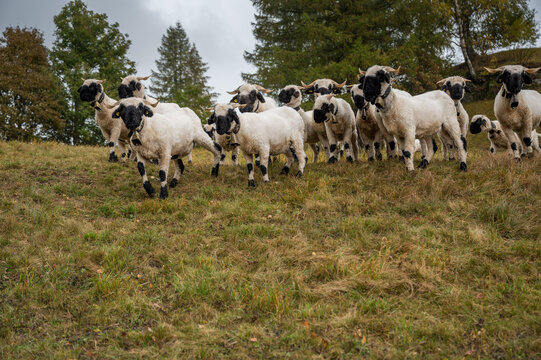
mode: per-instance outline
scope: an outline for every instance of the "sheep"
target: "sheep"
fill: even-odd
[[[151,198],[154,194],[154,189],[148,180],[145,169],[146,160],[159,159],[160,168],[159,175],[161,186],[159,197],[163,199],[168,198],[167,177],[171,159],[175,160],[175,173],[169,185],[172,189],[178,184],[180,176],[184,170],[184,165],[181,158],[191,152],[195,143],[210,151],[214,156],[214,163],[211,175],[218,176],[221,146],[211,140],[202,128],[200,118],[191,110],[184,107],[181,111],[164,114],[154,113],[152,108],[156,108],[157,103],[150,103],[147,99],[133,98],[128,98],[106,106],[110,109],[114,109],[111,116],[116,119],[121,118],[126,127],[130,131],[129,135],[130,143],[135,151],[137,158],[137,167],[143,181],[143,187]]]
[[[267,93],[273,92],[259,85],[253,84],[244,84],[232,91],[228,91],[228,94],[235,95],[230,101],[230,103],[245,105],[244,107],[240,107],[239,109],[241,113],[250,112],[259,113],[276,107],[276,103],[275,100],[269,97],[263,96],[262,92]]]
[[[294,109],[301,115],[305,125],[305,135],[304,142],[310,145],[314,154],[314,158],[313,162],[316,163],[318,159],[319,151],[319,147],[316,143],[321,142],[325,150],[328,160],[329,156],[329,145],[324,124],[315,123],[313,119],[313,110],[305,112],[300,106],[302,101],[302,95],[301,91],[304,87],[296,85],[288,85],[282,89],[279,94],[279,101],[285,104],[285,105]]]
[[[319,95],[316,99],[313,112],[314,121],[318,124],[324,123],[328,140],[330,145],[329,147],[330,155],[327,163],[334,163],[338,161],[337,146],[338,141],[343,141],[347,157],[347,161],[352,162],[358,159],[358,153],[357,132],[355,122],[355,116],[351,107],[345,100],[335,97],[333,93],[326,95]]]
[[[115,152],[115,144],[118,144],[122,159],[131,158],[131,149],[126,155],[126,146],[129,141],[129,131],[123,123],[123,122],[112,117],[112,112],[104,105],[113,104],[116,100],[109,98],[102,87],[106,80],[88,79],[81,79],[83,82],[82,86],[77,91],[82,101],[91,103],[91,105],[95,110],[95,119],[102,132],[103,135],[108,143],[109,149],[109,162],[117,162],[118,158]]]
[[[387,142],[387,156],[391,158],[397,156],[397,151],[395,138],[387,132],[383,125],[381,117],[373,105],[372,107],[365,99],[362,88],[362,76],[358,79],[361,83],[351,86],[350,93],[353,102],[357,108],[356,118],[356,122],[360,137],[364,145],[369,161],[373,161],[374,157],[381,161],[382,157],[380,150],[384,145],[383,140]]]
[[[119,98],[123,99],[131,97],[146,99],[151,102],[155,103],[157,100],[145,94],[145,87],[141,81],[150,79],[150,75],[145,77],[139,77],[130,75],[123,78],[121,84],[118,88]],[[159,102],[157,106],[154,110],[155,113],[164,114],[171,112],[180,111],[181,107],[175,103],[167,103]],[[191,152],[187,155],[188,163],[192,163],[192,154]]]
[[[231,151],[232,153],[231,159],[234,165],[238,165],[239,145],[236,140],[232,135],[218,135],[216,132],[216,126],[212,117],[212,116],[207,120],[207,124],[203,125],[203,128],[208,135],[222,147],[220,162],[220,165],[225,165],[226,151]]]
[[[255,187],[253,160],[253,154],[259,154],[261,160],[260,169],[265,183],[269,182],[268,170],[268,160],[270,155],[285,154],[287,158],[287,162],[280,174],[288,174],[291,166],[296,159],[299,164],[298,177],[302,176],[306,162],[304,150],[304,122],[298,112],[288,107],[282,107],[271,109],[261,113],[236,113],[235,108],[241,109],[247,105],[229,104],[218,104],[214,106],[214,112],[212,116],[212,122],[216,124],[216,131],[218,135],[228,135],[235,134],[247,164],[249,181],[248,186]]]
[[[441,91],[437,90],[414,96],[404,91],[393,89],[391,82],[391,73],[398,74],[400,68],[396,70],[387,66],[374,65],[364,72],[363,89],[365,99],[378,108],[383,124],[389,133],[395,136],[404,157],[407,171],[414,171],[413,158],[416,137],[425,141],[428,151],[420,164],[420,168],[425,168],[434,156],[432,137],[440,130],[452,139],[459,150],[460,170],[467,171],[466,158],[466,140],[461,134],[453,100]]]
[[[346,81],[340,84],[335,81],[331,79],[318,79],[307,85],[301,81],[301,83],[305,90],[306,94],[317,94],[321,95],[334,94],[341,94],[342,88],[346,85]]]
[[[465,92],[471,93],[468,83],[472,81],[459,76],[451,76],[453,77],[448,77],[437,82],[438,86],[453,99],[456,109],[458,120],[463,138],[466,138],[468,132],[469,116],[460,101],[464,98]],[[444,134],[441,139],[443,144],[445,140],[446,142],[442,148],[443,157],[444,159],[448,158],[453,161],[455,152],[453,147],[452,140],[444,138]]]
[[[535,74],[541,67],[537,68],[526,68],[520,65],[508,65],[495,69],[489,68],[485,68],[489,74],[502,73],[497,77],[497,82],[502,85],[500,90],[496,96],[494,104],[494,112],[498,121],[499,121],[503,131],[511,143],[511,147],[514,157],[517,162],[521,161],[521,156],[517,144],[521,143],[528,156],[533,156],[532,140],[531,135],[533,130],[541,124],[541,94],[536,91],[530,90],[522,90],[524,84],[532,84],[532,79],[530,75]]]
[[[470,124],[470,132],[473,134],[477,134],[481,132],[487,132],[490,145],[490,152],[493,153],[498,149],[507,149],[512,156],[513,154],[509,140],[503,131],[499,121],[491,121],[486,115],[475,115]],[[531,135],[532,141],[532,145],[537,151],[541,150],[539,147],[539,136],[535,129],[533,130]],[[518,143],[519,151],[523,152],[522,144]]]

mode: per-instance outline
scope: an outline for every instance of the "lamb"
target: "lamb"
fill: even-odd
[[[461,102],[466,92],[471,93],[468,83],[472,81],[459,76],[451,76],[453,77],[448,77],[437,82],[437,85],[441,87],[441,90],[448,94],[453,100],[455,105],[462,136],[466,138],[468,131],[469,117]],[[452,140],[441,138],[442,142],[446,142],[442,148],[443,157],[444,159],[448,158],[453,161],[455,152],[453,147]]]
[[[145,87],[141,81],[150,79],[150,75],[145,77],[139,77],[130,75],[123,78],[121,85],[118,87],[118,91],[120,99],[123,99],[131,97],[146,99],[154,104],[157,100],[145,94]],[[172,112],[180,111],[181,107],[175,103],[167,103],[159,102],[157,106],[154,110],[155,113],[166,114]],[[192,161],[192,152],[188,156],[188,162],[191,163]]]
[[[487,132],[490,145],[490,152],[493,153],[498,149],[502,150],[505,149],[509,151],[512,156],[513,154],[509,140],[503,131],[499,121],[491,121],[486,115],[475,115],[472,119],[470,126],[470,132],[473,134],[477,134],[481,132]],[[533,130],[531,135],[532,141],[532,146],[539,151],[539,136],[535,130]],[[522,145],[519,142],[519,150],[522,154],[523,150]]]
[[[115,144],[118,144],[122,159],[130,158],[131,154],[131,149],[126,155],[126,146],[129,141],[129,131],[121,121],[112,117],[112,112],[105,106],[116,102],[105,94],[103,85],[107,80],[87,79],[83,79],[83,85],[77,90],[82,101],[91,103],[91,105],[95,110],[95,119],[102,132],[103,135],[108,143],[109,149],[109,162],[117,162],[118,158],[115,152]]]
[[[220,162],[220,165],[225,165],[226,151],[231,151],[232,153],[231,159],[234,165],[238,165],[239,145],[236,140],[232,135],[218,135],[216,132],[216,124],[214,123],[214,119],[212,116],[207,120],[207,124],[204,125],[203,128],[208,135],[222,147]]]
[[[121,118],[126,127],[130,131],[129,135],[130,143],[137,155],[137,167],[142,178],[144,189],[151,198],[154,194],[154,189],[148,180],[145,169],[146,162],[155,159],[159,159],[160,168],[159,175],[161,184],[160,199],[168,198],[167,177],[171,158],[175,161],[175,173],[169,185],[172,189],[178,184],[180,176],[183,172],[184,166],[181,158],[189,154],[192,150],[195,143],[210,151],[214,156],[214,163],[211,174],[218,177],[221,146],[211,140],[202,128],[200,118],[191,110],[184,107],[181,111],[164,114],[154,113],[152,108],[156,107],[158,103],[150,103],[147,99],[133,98],[128,98],[106,106],[110,109],[114,109],[112,117],[116,119]]]
[[[299,164],[298,178],[302,176],[306,162],[304,150],[304,122],[298,112],[288,107],[282,107],[271,109],[261,113],[236,113],[235,108],[242,109],[246,104],[216,104],[214,110],[212,122],[216,123],[216,131],[218,135],[228,135],[235,134],[240,145],[240,149],[247,163],[249,177],[248,186],[255,187],[253,162],[253,154],[259,154],[261,159],[260,169],[265,183],[269,182],[268,170],[268,160],[270,155],[285,154],[287,158],[287,162],[280,174],[288,174],[291,166],[296,159]]]
[[[389,133],[395,137],[403,154],[408,172],[414,170],[413,157],[416,137],[425,141],[428,150],[420,165],[421,169],[426,167],[434,155],[432,137],[441,130],[444,134],[450,137],[459,150],[460,169],[466,172],[466,142],[460,131],[453,100],[448,96],[439,90],[413,96],[406,92],[392,88],[391,81],[391,73],[396,74],[400,71],[387,66],[374,65],[364,72],[363,90],[366,100],[379,109],[383,124]]]
[[[485,68],[490,74],[501,73],[497,78],[497,82],[502,84],[501,88],[496,97],[494,104],[494,112],[497,119],[500,123],[503,131],[511,143],[511,147],[516,161],[521,161],[521,154],[517,145],[521,143],[528,156],[533,156],[532,140],[531,136],[533,130],[539,126],[541,122],[541,94],[536,91],[530,90],[522,90],[524,84],[532,84],[532,79],[530,75],[535,74],[541,67],[537,68],[526,68],[520,65],[508,65],[495,69]]]
[[[310,145],[314,154],[314,158],[313,162],[317,163],[320,148],[319,150],[318,141],[323,145],[327,155],[327,160],[329,157],[329,145],[324,124],[318,124],[313,121],[313,111],[309,111],[305,112],[300,106],[302,101],[302,95],[301,91],[304,87],[296,85],[288,85],[281,90],[279,94],[279,101],[292,108],[300,114],[305,124],[305,133],[304,142]]]
[[[324,123],[328,140],[330,145],[329,147],[330,155],[327,163],[334,163],[338,161],[337,146],[338,141],[343,141],[347,157],[347,161],[352,162],[358,159],[358,153],[357,132],[355,122],[355,116],[351,107],[345,100],[335,97],[333,93],[326,95],[321,95],[317,96],[314,106],[314,111],[313,113],[314,121],[318,124]]]
[[[397,156],[396,142],[393,136],[388,133],[383,125],[381,117],[374,107],[369,104],[365,99],[362,87],[362,81],[365,79],[359,77],[360,84],[351,86],[350,92],[352,100],[357,108],[356,118],[356,122],[360,137],[364,145],[369,161],[373,161],[374,157],[381,161],[382,157],[380,150],[384,145],[383,139],[387,144],[387,156],[392,158]]]
[[[341,94],[342,88],[346,85],[346,81],[340,84],[335,81],[331,79],[317,79],[308,85],[301,81],[301,83],[305,90],[306,94],[317,94],[321,95],[334,94]]]
[[[244,84],[232,91],[228,91],[228,93],[235,96],[231,99],[231,103],[246,105],[239,108],[241,113],[250,112],[259,113],[276,107],[276,102],[270,97],[263,96],[262,92],[266,93],[270,93],[271,91],[259,85],[253,84]]]

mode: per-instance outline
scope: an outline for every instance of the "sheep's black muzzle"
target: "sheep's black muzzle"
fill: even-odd
[[[370,102],[373,106],[375,104],[376,100],[380,95],[381,89],[381,82],[374,76],[365,76],[365,78],[363,84],[363,90],[364,96],[366,101]]]
[[[316,88],[315,92],[321,94],[319,95],[324,95],[331,94],[332,92],[332,88],[330,89],[325,87],[321,87],[317,89]]]
[[[86,85],[81,86],[78,90],[80,97],[81,100],[85,102],[90,102],[94,101],[98,92],[97,87],[93,86],[94,85],[93,83],[90,87]]]
[[[130,130],[134,130],[138,128],[141,124],[143,116],[143,115],[139,109],[134,106],[128,106],[122,111],[121,116],[122,119],[126,127]]]
[[[279,101],[286,104],[290,102],[291,100],[292,94],[285,90],[281,90],[278,97]]]
[[[464,92],[464,88],[462,85],[458,84],[455,84],[457,85],[453,85],[449,90],[450,96],[453,100],[460,100],[463,98]]]
[[[360,95],[355,95],[354,97],[353,95],[353,100],[356,107],[360,110],[365,106],[365,97]]]
[[[481,126],[483,121],[482,119],[478,119],[470,123],[470,133],[473,134],[478,134],[482,131]]]
[[[327,104],[324,104],[322,108],[323,109],[314,109],[313,116],[314,114],[314,121],[317,123],[322,123],[327,120],[327,116],[326,115],[329,111]]]
[[[227,118],[226,116],[216,116],[216,131],[219,135],[223,135],[229,130],[231,123]]]
[[[121,84],[118,88],[118,90],[119,98],[123,99],[133,97],[133,90],[128,87],[127,85],[123,84]]]

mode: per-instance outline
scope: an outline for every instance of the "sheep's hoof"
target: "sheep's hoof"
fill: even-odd
[[[341,157],[343,157],[344,151],[345,150],[340,150],[339,155]]]
[[[258,160],[255,161],[255,166],[259,168],[260,166],[260,161]],[[268,159],[270,160],[270,158]],[[270,163],[270,161],[268,162]]]
[[[248,186],[250,187],[254,187],[255,189],[255,180],[249,180],[248,182]]]
[[[297,178],[302,178],[303,174],[301,171],[298,171],[296,175]]]
[[[368,160],[369,162],[373,162],[374,161],[374,157],[369,157]]]
[[[151,162],[156,165],[160,164],[159,163],[158,159],[153,159]]]
[[[212,168],[211,175],[217,177],[218,177],[219,169],[219,163],[217,164]]]
[[[465,162],[461,162],[460,165],[460,170],[466,172],[467,172],[467,166]]]
[[[143,186],[149,196],[149,197],[153,197],[153,196],[155,192],[154,188],[152,186],[148,180],[144,182]]]
[[[429,163],[428,162],[426,159],[421,159],[423,160],[419,163],[418,168],[422,169],[426,169]]]
[[[376,159],[379,161],[382,161],[382,154],[381,153],[376,155]]]
[[[353,157],[352,156],[348,156],[347,159],[348,162],[353,163]]]
[[[337,161],[336,157],[333,156],[329,158],[328,161],[329,164],[333,164],[337,162]]]
[[[399,161],[404,164],[405,164],[405,160],[404,156],[399,156]]]
[[[171,188],[173,188],[177,186],[179,182],[179,180],[175,178],[173,178],[170,183],[169,186]]]
[[[166,199],[168,197],[168,193],[167,188],[166,186],[162,186],[160,191],[159,198],[162,199]]]
[[[280,175],[288,175],[290,168],[286,166],[284,166],[280,173]]]
[[[118,162],[118,158],[115,153],[110,153],[109,160],[109,162]]]
[[[519,163],[523,160],[519,157],[515,157],[515,161],[518,163]]]

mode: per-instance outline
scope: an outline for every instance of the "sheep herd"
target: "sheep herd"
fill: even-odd
[[[541,94],[532,90],[523,90],[523,85],[532,83],[531,76],[540,69],[513,65],[487,70],[491,74],[500,73],[496,81],[502,86],[495,99],[494,108],[497,121],[492,121],[484,115],[475,115],[470,123],[468,114],[461,103],[470,81],[458,76],[449,77],[438,82],[440,89],[413,96],[392,86],[400,68],[375,65],[364,71],[359,69],[358,84],[348,85],[328,79],[319,79],[308,84],[286,86],[279,92],[278,100],[286,106],[278,107],[275,100],[265,95],[272,91],[255,84],[245,84],[228,93],[234,96],[229,103],[217,104],[210,110],[212,114],[204,126],[193,110],[179,107],[176,103],[163,103],[146,95],[142,81],[149,77],[125,77],[117,90],[121,101],[112,100],[104,91],[105,80],[86,79],[78,90],[81,100],[90,103],[95,110],[95,119],[109,145],[109,161],[116,162],[115,145],[119,148],[123,160],[134,159],[148,195],[153,196],[155,191],[148,179],[145,166],[149,160],[159,163],[160,199],[168,197],[167,180],[171,159],[176,168],[168,187],[176,187],[184,170],[183,157],[190,162],[194,145],[198,145],[212,153],[214,157],[211,175],[218,176],[219,166],[225,164],[226,152],[231,151],[233,164],[237,165],[240,152],[247,163],[249,186],[255,186],[254,165],[260,169],[265,182],[269,181],[268,166],[272,156],[284,154],[287,160],[280,174],[288,174],[294,163],[298,163],[297,176],[301,177],[308,159],[304,149],[307,143],[312,150],[315,163],[322,147],[328,163],[336,163],[342,156],[349,162],[359,161],[359,151],[363,146],[369,161],[382,160],[382,150],[386,149],[387,158],[399,158],[409,172],[414,170],[413,157],[417,150],[422,154],[418,168],[426,168],[432,160],[437,149],[436,137],[441,141],[443,158],[451,160],[458,156],[460,170],[467,171],[467,129],[473,134],[487,131],[491,150],[506,149],[519,161],[523,155],[533,156],[533,150],[540,152],[538,135],[535,129],[541,124]],[[303,93],[315,95],[313,110],[305,112],[300,106],[303,98]],[[335,96],[344,93],[345,88],[350,95],[356,111],[343,99]]]

